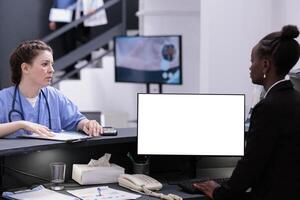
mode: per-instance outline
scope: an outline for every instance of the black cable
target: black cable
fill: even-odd
[[[49,182],[49,179],[43,178],[44,177],[39,177],[39,176],[24,172],[20,170],[9,167],[2,165],[0,165],[0,166],[4,168],[20,174],[34,178],[45,181]]]

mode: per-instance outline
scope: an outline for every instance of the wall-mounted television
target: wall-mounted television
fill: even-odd
[[[115,56],[115,82],[121,82],[146,83],[169,84],[173,84],[177,85],[182,84],[182,71],[181,48],[181,35],[165,35],[163,36],[118,36],[114,38],[114,42],[115,46],[114,50]]]

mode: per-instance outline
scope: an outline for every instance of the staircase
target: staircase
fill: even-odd
[[[126,0],[108,0],[102,7],[95,10],[96,11],[80,18],[64,26],[43,38],[42,40],[48,43],[49,42],[71,29],[82,23],[87,18],[100,12],[104,9],[108,9],[120,3],[121,7],[120,15],[122,20],[112,22],[109,25],[110,29],[106,30],[92,39],[71,52],[55,60],[56,79],[53,82],[53,86],[57,87],[78,106],[80,111],[89,112],[100,113],[104,115],[105,122],[105,126],[124,127],[128,127],[128,120],[136,122],[136,104],[137,99],[136,94],[139,92],[143,92],[145,86],[136,84],[118,83],[114,83],[114,58],[112,54],[112,50],[102,53],[99,58],[94,59],[89,63],[83,63],[78,61],[82,59],[93,52],[97,54],[97,49],[99,49],[113,40],[114,36],[122,35],[126,34]],[[77,62],[78,62],[74,70],[66,74],[59,76],[58,74],[70,65]],[[80,73],[80,80],[68,80],[75,73]],[[102,67],[94,68],[93,66],[98,64],[102,61]],[[136,124],[131,125],[136,127]]]
[[[105,122],[105,126],[124,127],[124,120],[136,121],[137,117],[136,115],[137,109],[137,93],[145,92],[145,85],[141,84],[123,83],[116,83],[114,73],[114,56],[110,54],[102,58],[102,67],[100,68],[86,67],[80,71],[80,80],[65,80],[60,82],[58,88],[78,106],[80,111],[98,111],[104,114]],[[137,124],[128,124],[128,126],[134,126]]]

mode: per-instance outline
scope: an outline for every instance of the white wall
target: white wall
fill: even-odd
[[[252,87],[249,75],[250,57],[251,49],[262,36],[271,31],[272,13],[272,0],[253,0],[251,1],[241,0],[140,0],[140,31],[144,34],[183,34],[183,86],[173,89],[165,86],[163,91],[214,93],[242,93],[246,94],[247,103],[247,111],[249,106],[252,92]]]
[[[300,1],[298,0],[273,0],[272,15],[273,20],[272,21],[272,27],[276,30],[280,30],[284,25],[291,24],[297,25],[299,29],[300,27],[300,14],[299,10],[300,6]],[[300,62],[298,62],[294,69],[296,68],[300,68]],[[298,36],[297,41],[300,42],[300,38]]]
[[[250,1],[242,0],[201,0],[201,11],[200,22],[201,26],[200,37],[200,72],[199,76],[200,82],[200,92],[215,93],[241,93],[246,94],[246,99],[247,111],[249,106],[252,92],[252,85],[249,77],[250,57],[252,47],[267,33],[271,30],[271,0],[254,0]]]
[[[199,91],[199,65],[200,61],[199,56],[200,45],[199,47],[200,31],[200,1],[198,0],[140,0],[138,16],[139,16],[139,30],[141,35],[161,35],[176,34],[182,35],[182,50],[183,82],[183,86],[173,86],[163,85],[163,92],[177,92],[194,93]]]
[[[200,0],[185,0],[183,5],[183,0],[145,0],[140,2],[140,9],[138,14],[140,18],[140,33],[146,35],[177,34],[182,35],[182,42],[183,56],[182,60],[183,66],[183,80],[184,84],[180,86],[163,86],[163,92],[199,92],[199,65],[200,61],[199,57],[200,21]],[[137,101],[136,94],[139,92],[145,92],[145,84],[119,83],[114,83],[114,63],[112,57],[105,57],[103,61],[103,68],[93,69],[85,69],[81,71],[81,80],[71,80],[63,81],[59,87],[70,99],[76,103],[81,111],[101,111],[105,114],[119,111],[128,113],[130,120],[137,120],[136,115]],[[156,85],[152,85],[152,91],[153,93]]]
[[[106,56],[102,59],[103,67],[101,68],[87,68],[80,71],[80,80],[70,80],[62,81],[59,85],[59,89],[69,98],[77,105],[80,111],[98,111],[102,112],[105,116],[112,115],[123,115],[127,113],[129,120],[136,120],[136,116],[137,100],[136,94],[145,92],[145,86],[142,84],[116,83],[114,77],[114,58],[110,55]],[[115,116],[115,120],[118,120],[118,118],[123,116]],[[108,123],[107,119],[105,123]]]
[[[199,75],[200,83],[200,92],[215,93],[242,93],[246,94],[246,102],[247,112],[251,103],[253,87],[249,76],[250,56],[252,47],[264,36],[269,33],[275,31],[279,31],[283,25],[290,24],[295,24],[299,26],[300,22],[300,11],[299,13],[300,4],[300,0],[253,0],[249,1],[243,0],[201,0],[200,19],[200,24],[201,28],[200,35],[200,71]]]
[[[168,34],[181,34],[183,38],[183,86],[163,86],[163,92],[212,93],[241,93],[246,94],[246,113],[252,103],[252,96],[253,86],[249,77],[250,57],[251,49],[262,37],[271,32],[280,30],[283,25],[288,24],[296,24],[300,29],[300,0],[253,0],[249,1],[245,0],[140,0],[140,9],[138,14],[141,34],[149,35]],[[89,92],[87,87],[78,87],[82,91],[81,95],[73,90],[75,83],[69,83],[65,85],[66,94],[73,100],[78,103],[81,110],[92,110],[96,108],[101,111],[128,111],[130,119],[136,119],[136,92],[145,92],[145,85],[125,84],[121,83],[117,84],[113,82],[113,65],[100,70],[101,76],[98,81],[91,77],[95,82],[88,84],[94,84],[93,90]],[[93,100],[90,99],[80,100],[84,94],[87,99],[94,95],[98,96]],[[296,66],[299,68],[300,64]]]

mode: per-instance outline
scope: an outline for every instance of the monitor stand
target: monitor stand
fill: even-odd
[[[184,180],[196,179],[197,177],[197,165],[198,157],[200,156],[190,155],[171,155],[173,156],[167,155],[151,155],[151,160],[150,164],[151,168],[150,175],[160,180],[162,180],[169,183],[170,184],[174,185],[179,183],[183,181]]]
[[[146,83],[146,93],[149,94],[150,94],[150,84],[152,83]],[[162,94],[162,85],[160,82],[158,85],[158,93],[161,94]]]

